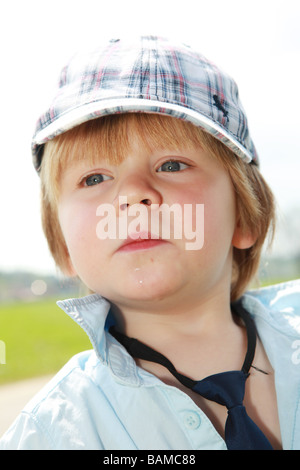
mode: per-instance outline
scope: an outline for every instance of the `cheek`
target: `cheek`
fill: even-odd
[[[83,283],[93,291],[97,292],[98,283],[101,281],[101,283],[105,282],[105,270],[98,268],[107,265],[106,250],[107,240],[101,240],[97,237],[96,230],[97,219],[95,210],[87,206],[81,207],[81,204],[76,204],[76,211],[66,205],[59,210],[59,218],[62,230],[69,253],[73,275],[75,274],[80,278]]]
[[[212,249],[216,251],[223,250],[228,251],[228,245],[230,248],[235,226],[235,201],[234,192],[229,179],[226,176],[218,179],[218,184],[193,184],[191,189],[187,188],[187,190],[177,195],[176,201],[181,205],[184,216],[184,223],[187,233],[192,231],[198,234],[200,240],[200,232],[203,231],[204,240],[203,249],[207,250]],[[192,207],[192,211],[187,210],[188,207]]]
[[[223,250],[225,254],[230,249],[235,227],[235,201],[233,193],[229,188],[224,187],[222,191],[221,187],[219,192],[212,194],[208,201],[204,201],[205,209],[205,215],[204,219],[205,227],[205,243],[209,246],[213,246],[217,253],[218,249]]]
[[[68,248],[71,259],[77,259],[80,255],[83,256],[87,252],[94,247],[97,241],[96,228],[97,221],[95,208],[85,206],[81,206],[80,204],[76,204],[76,211],[67,205],[62,205],[59,209],[58,215],[63,234]]]

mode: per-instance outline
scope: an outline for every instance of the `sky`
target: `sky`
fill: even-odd
[[[174,38],[194,47],[231,75],[238,83],[241,99],[248,116],[251,134],[261,159],[261,170],[276,196],[281,217],[293,210],[296,217],[300,210],[300,145],[299,141],[300,81],[300,2],[296,0],[253,0],[249,2],[238,0],[215,0],[210,2],[199,0],[153,0],[149,2],[116,0],[112,2],[101,0],[53,0],[49,1],[31,0],[11,0],[0,5],[0,40],[1,48],[0,97],[1,150],[0,163],[0,270],[21,269],[49,273],[56,272],[41,229],[39,210],[39,179],[31,163],[31,139],[37,119],[48,105],[60,71],[67,60],[78,49],[91,44],[129,34],[150,34]]]

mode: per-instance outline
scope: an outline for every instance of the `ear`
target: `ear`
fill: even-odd
[[[245,249],[249,248],[253,246],[257,239],[257,235],[252,233],[249,229],[242,228],[240,225],[240,221],[238,221],[233,235],[232,242],[232,246],[239,249]]]

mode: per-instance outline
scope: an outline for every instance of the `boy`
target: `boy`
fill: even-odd
[[[79,277],[92,293],[81,299],[71,299],[57,303],[89,334],[94,349],[75,356],[27,406],[2,440],[2,449],[295,449],[300,447],[299,371],[295,354],[299,339],[299,282],[244,293],[257,270],[262,245],[275,220],[273,195],[258,170],[258,157],[248,131],[247,121],[234,82],[198,53],[156,37],[143,37],[134,42],[115,40],[89,55],[75,56],[62,73],[58,92],[52,105],[39,121],[33,141],[34,164],[41,177],[43,226],[53,258],[65,274]]]

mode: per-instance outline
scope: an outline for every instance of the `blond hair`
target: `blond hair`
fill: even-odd
[[[244,249],[233,248],[233,264],[231,288],[231,300],[233,301],[240,297],[256,274],[260,263],[261,250],[269,232],[273,236],[275,224],[275,206],[273,194],[255,165],[245,163],[242,159],[235,156],[233,152],[212,136],[191,124],[171,117],[152,114],[135,113],[108,116],[89,121],[57,137],[46,144],[41,169],[41,202],[42,224],[45,235],[47,239],[50,251],[58,267],[64,272],[68,272],[69,266],[69,256],[66,244],[59,223],[57,209],[59,194],[60,175],[71,162],[77,159],[88,158],[96,161],[97,155],[101,154],[114,163],[122,161],[130,147],[130,142],[128,136],[128,128],[133,126],[145,145],[163,148],[174,148],[184,145],[200,145],[222,164],[230,176],[236,196],[236,204],[240,227],[256,236],[256,241],[250,248]]]

